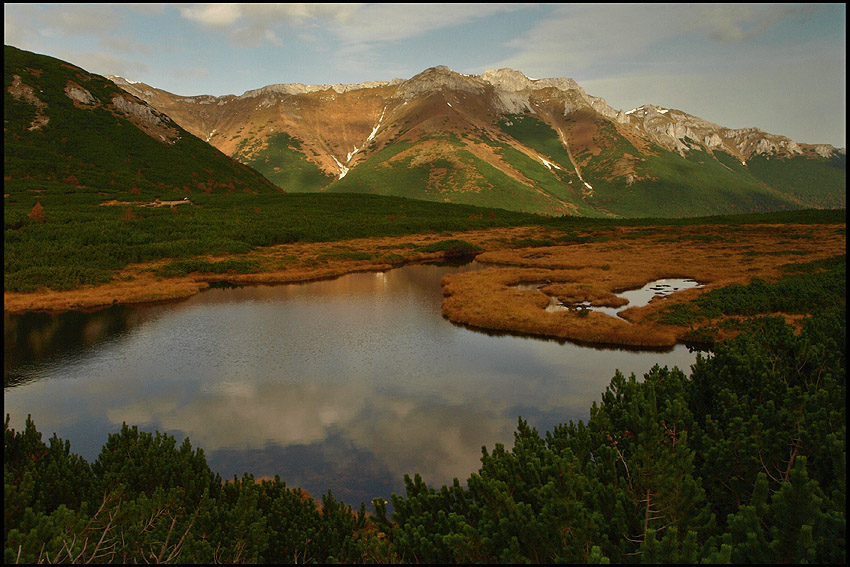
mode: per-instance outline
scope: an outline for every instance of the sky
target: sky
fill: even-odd
[[[179,95],[236,95],[271,84],[300,83],[313,85],[408,79],[430,67],[444,65],[459,73],[478,75],[489,69],[512,68],[534,78],[572,77],[590,95],[604,98],[615,109],[628,110],[647,103],[677,109],[729,128],[755,127],[805,143],[846,147],[846,4],[562,4],[558,3],[342,4],[8,4],[4,4],[4,44],[61,59],[100,75],[116,75]]]

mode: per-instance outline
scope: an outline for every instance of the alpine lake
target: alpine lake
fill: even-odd
[[[687,375],[698,354],[681,345],[661,350],[599,348],[554,340],[483,332],[455,325],[442,317],[440,280],[445,273],[492,268],[473,262],[463,265],[414,264],[379,273],[359,273],[303,284],[208,289],[186,300],[156,305],[115,306],[90,312],[32,313],[5,316],[4,400],[11,427],[22,430],[29,414],[45,441],[54,434],[71,442],[71,451],[93,463],[109,436],[126,423],[148,432],[161,431],[203,450],[210,467],[226,479],[248,472],[259,478],[278,476],[291,488],[301,488],[317,499],[331,490],[335,497],[355,507],[404,490],[404,475],[419,473],[428,485],[437,488],[457,478],[462,484],[480,468],[481,451],[502,444],[511,449],[519,417],[543,434],[561,423],[588,419],[591,404],[598,401],[617,370],[640,378],[655,365],[681,368]],[[697,283],[686,280],[677,282],[653,282],[629,296],[631,306]]]

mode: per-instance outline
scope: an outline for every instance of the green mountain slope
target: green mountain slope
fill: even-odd
[[[747,171],[732,171],[709,153],[698,147],[686,152],[684,156],[656,146],[649,152],[639,153],[631,147],[619,148],[614,146],[591,158],[583,169],[584,175],[593,188],[593,195],[587,199],[601,208],[626,217],[659,215],[667,217],[698,216],[744,212],[768,212],[801,208],[794,200],[756,179]],[[610,176],[611,162],[622,159],[622,155],[637,155],[633,177]],[[620,145],[629,143],[621,139]]]
[[[469,149],[470,145],[482,146],[483,140],[462,140],[454,136],[435,136],[414,142],[399,142],[382,150],[359,164],[342,178],[329,186],[327,191],[384,194],[432,201],[468,204],[483,207],[492,207],[543,214],[584,214],[588,216],[600,216],[592,208],[583,206],[579,195],[571,194],[561,181],[542,164],[507,145],[489,141],[489,148],[515,171],[523,171],[522,180],[508,174],[501,168],[479,157]]]
[[[764,156],[755,157],[747,162],[747,169],[755,177],[765,183],[811,207],[824,208],[846,208],[846,154],[836,154],[828,158],[805,156],[798,156],[787,158]]]
[[[35,192],[46,199],[58,190],[66,197],[87,195],[90,202],[112,198],[137,199],[150,198],[175,199],[198,193],[243,192],[275,192],[280,190],[252,169],[242,166],[181,128],[168,117],[158,113],[105,79],[58,60],[6,46],[4,54],[4,172],[7,193],[13,193],[13,202],[27,201],[32,206]]]
[[[247,139],[243,140],[233,155],[234,158],[256,170],[277,186],[288,192],[305,192],[314,191],[324,188],[334,180],[333,176],[323,171],[315,164],[306,158],[303,147],[300,140],[282,132],[268,138],[262,148],[252,148]]]
[[[803,144],[754,128],[728,129],[675,109],[646,105],[624,113],[587,94],[571,79],[530,79],[508,68],[468,76],[439,65],[408,79],[347,85],[274,84],[239,95],[183,97],[115,77],[116,84],[140,97],[225,153],[255,168],[287,192],[359,192],[483,206],[554,215],[637,217],[674,217],[844,206],[846,189],[845,151],[826,145]]]

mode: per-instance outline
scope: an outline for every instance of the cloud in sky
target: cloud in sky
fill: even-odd
[[[252,27],[269,32],[280,26],[293,25],[324,25],[342,43],[367,43],[399,41],[444,28],[458,26],[476,19],[484,18],[491,14],[515,10],[519,7],[508,4],[359,4],[343,3],[303,4],[199,4],[180,8],[180,15],[184,18],[202,25],[222,29],[239,29],[243,26]]]
[[[571,69],[573,73],[600,74],[618,68],[640,68],[660,63],[685,67],[716,65],[721,62],[710,56],[721,46],[731,44],[740,49],[740,44],[757,38],[777,25],[783,18],[802,12],[809,12],[810,8],[781,5],[641,4],[570,4],[556,7],[532,29],[507,41],[514,53],[499,64],[520,69],[539,68],[543,74],[553,66]],[[674,51],[669,48],[674,45],[680,46]]]
[[[845,145],[846,6],[842,4],[412,4],[280,4],[4,4],[5,43],[67,60],[96,73],[124,75],[179,94],[236,94],[273,83],[290,82],[325,84],[408,78],[430,66],[443,64],[463,73],[480,73],[490,68],[511,67],[533,78],[571,77],[590,94],[604,98],[614,107],[627,109],[646,103],[669,105],[729,127],[757,126],[802,142]],[[795,107],[795,117],[783,110]]]

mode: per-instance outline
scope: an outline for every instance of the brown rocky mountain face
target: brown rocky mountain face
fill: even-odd
[[[458,74],[445,67],[433,67],[407,80],[344,85],[271,85],[236,96],[181,96],[112,76],[114,82],[226,154],[252,166],[287,191],[345,191],[372,192],[553,214],[636,216],[678,216],[800,208],[844,206],[845,153],[830,146],[803,144],[753,128],[731,130],[677,110],[647,105],[628,111],[616,110],[600,98],[590,96],[570,78],[531,80],[518,71],[503,69],[475,75]]]

